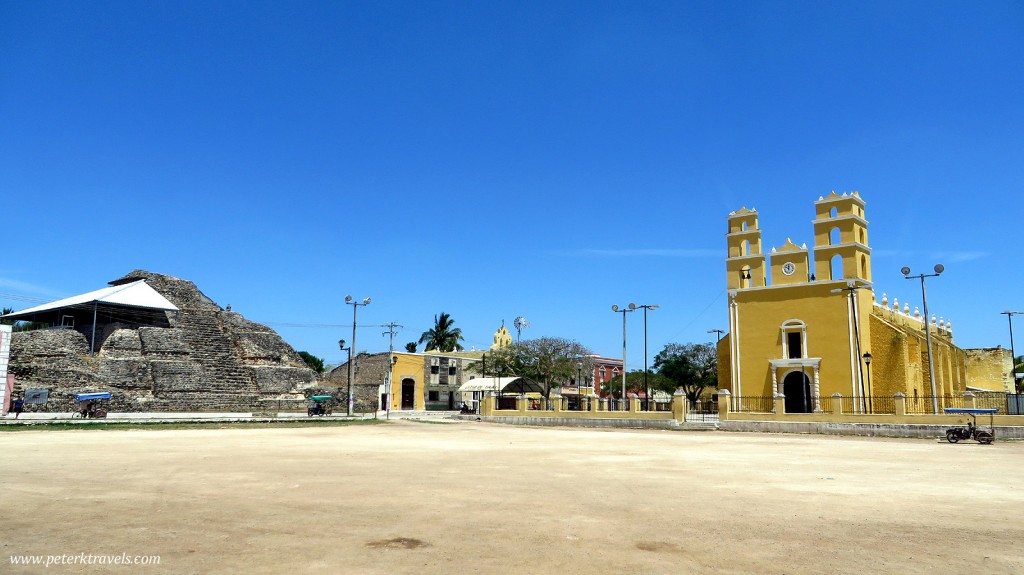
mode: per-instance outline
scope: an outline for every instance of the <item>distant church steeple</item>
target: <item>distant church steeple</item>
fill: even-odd
[[[502,326],[493,334],[493,343],[490,348],[492,350],[501,349],[509,347],[512,345],[512,339],[511,335],[504,324],[504,320],[502,320]]]

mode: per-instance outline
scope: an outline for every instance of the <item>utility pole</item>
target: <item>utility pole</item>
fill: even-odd
[[[394,357],[393,340],[398,331],[394,329],[404,327],[392,321],[384,326],[390,328],[381,335],[389,335],[388,370],[386,376],[386,419],[389,419],[390,413],[390,407],[392,402],[393,384],[393,369],[397,358]]]

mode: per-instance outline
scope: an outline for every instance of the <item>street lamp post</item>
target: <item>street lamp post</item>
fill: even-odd
[[[1012,316],[1024,313],[1021,311],[1005,311],[999,313],[1007,315],[1009,328],[1011,351],[1011,376],[1014,386],[1014,391],[1020,393],[1017,382],[1015,364],[1016,366],[1016,359],[1014,345],[1012,325]]]
[[[867,383],[868,397],[870,398],[872,393],[871,380],[871,374],[870,367],[872,359],[872,354],[869,352],[865,352],[862,356],[867,368]],[[869,400],[868,407],[869,412],[873,411],[873,407]]]
[[[352,367],[352,361],[351,346],[346,347],[346,341],[342,339],[338,341],[340,350],[343,352],[347,351],[348,353],[347,363],[348,367],[348,377],[349,389],[351,389]]]
[[[622,384],[622,392],[620,400],[620,410],[625,411],[626,377],[626,353],[627,349],[626,328],[626,313],[635,311],[637,306],[631,302],[626,308],[620,309],[618,305],[612,305],[612,311],[614,312],[623,314],[623,355]]]
[[[579,405],[581,412],[583,409],[583,388],[581,383],[582,371],[582,362],[577,362],[577,376],[576,383],[578,391],[578,397]]]
[[[644,309],[644,384],[645,392],[646,410],[650,412],[650,392],[648,382],[648,359],[647,336],[647,310],[655,310],[661,307],[657,304],[653,305],[641,305],[636,307]]]
[[[931,274],[921,274],[910,276],[911,269],[905,266],[900,270],[906,279],[910,279],[919,278],[921,282],[922,296],[924,312],[924,327],[926,338],[927,352],[929,364],[929,376],[933,405],[933,413],[938,414],[939,410],[934,371],[934,364],[930,333],[930,321],[926,294],[925,277],[938,277],[944,270],[943,264],[936,264],[933,269],[935,273]]]
[[[353,306],[353,325],[352,340],[349,352],[350,356],[348,372],[348,393],[347,414],[349,417],[353,416],[354,407],[353,382],[355,376],[354,367],[351,358],[352,349],[356,348],[356,335],[357,311],[359,306],[368,306],[371,302],[371,298],[367,297],[361,302],[354,301],[352,295],[345,295],[345,303]]]

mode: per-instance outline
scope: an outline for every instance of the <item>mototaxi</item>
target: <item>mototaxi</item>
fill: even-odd
[[[334,396],[326,395],[316,395],[309,398],[313,402],[307,409],[307,416],[323,416],[332,414],[332,407],[330,403]]]

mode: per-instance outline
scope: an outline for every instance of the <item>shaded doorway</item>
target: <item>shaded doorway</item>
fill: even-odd
[[[406,409],[410,410],[415,409],[415,380],[406,378],[402,380],[401,409],[406,410]]]
[[[785,413],[811,413],[813,410],[813,401],[810,391],[810,380],[805,373],[793,371],[786,375],[783,381],[783,392],[785,396]]]

